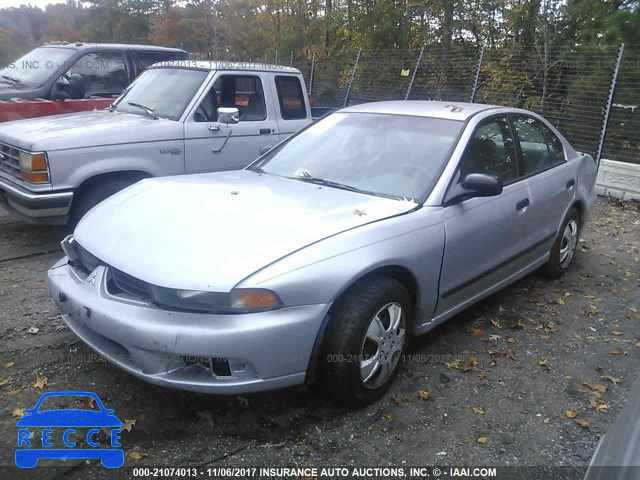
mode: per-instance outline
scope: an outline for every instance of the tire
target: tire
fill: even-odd
[[[77,198],[72,205],[72,209],[70,214],[68,226],[73,229],[86,213],[98,204],[107,198],[140,180],[140,178],[107,178],[102,180],[98,180],[89,185],[85,186],[83,190],[79,193]]]
[[[575,255],[579,236],[581,228],[580,221],[580,215],[576,209],[572,208],[568,213],[561,226],[550,252],[550,256],[548,261],[544,268],[544,272],[550,279],[557,279],[563,276],[568,269]]]
[[[400,362],[407,346],[413,318],[412,304],[408,292],[398,281],[385,277],[373,277],[362,282],[349,291],[338,302],[328,325],[322,350],[320,380],[335,401],[357,407],[361,407],[375,402],[388,390],[398,372]]]

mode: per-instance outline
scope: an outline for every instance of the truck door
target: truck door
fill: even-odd
[[[185,123],[185,163],[186,173],[235,169],[243,168],[258,157],[262,148],[266,146],[273,146],[278,143],[278,127],[274,112],[265,96],[265,84],[268,79],[267,75],[260,72],[243,73],[220,72],[215,79],[205,96],[189,115]],[[227,125],[217,121],[217,111],[218,107],[231,107],[238,108],[240,115],[240,123]]]

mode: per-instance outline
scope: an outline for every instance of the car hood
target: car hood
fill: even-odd
[[[182,136],[180,123],[164,119],[154,119],[147,116],[121,112],[111,112],[107,110],[96,110],[87,112],[73,113],[13,121],[0,124],[0,141],[10,144],[22,149],[32,151],[49,151],[130,143],[144,141],[162,141],[173,138],[177,135]]]
[[[416,207],[416,203],[366,195],[245,170],[144,180],[106,200],[88,213],[75,229],[75,238],[85,249],[105,263],[137,278],[156,285],[173,288],[228,292],[239,282],[256,271],[297,250],[340,232],[406,212]]]

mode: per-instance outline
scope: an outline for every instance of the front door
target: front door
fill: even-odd
[[[528,184],[519,179],[515,146],[510,127],[504,116],[489,118],[477,127],[461,160],[458,175],[459,181],[470,173],[481,173],[495,175],[503,182],[503,193],[497,196],[472,198],[444,207],[445,227],[445,248],[441,273],[438,305],[435,316],[444,315],[461,309],[497,283],[520,270],[528,261],[519,257],[527,248],[527,224],[530,220],[527,202],[530,196]]]
[[[213,83],[201,101],[188,116],[185,125],[185,167],[187,173],[236,169],[243,168],[258,157],[262,148],[266,146],[272,146],[278,143],[278,130],[275,113],[265,100],[265,85],[270,77],[259,72],[252,74],[236,74],[220,72],[215,78]],[[241,120],[236,124],[223,124],[217,121],[217,110],[220,106],[238,108]]]

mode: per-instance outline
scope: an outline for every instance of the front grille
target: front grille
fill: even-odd
[[[19,164],[20,152],[18,149],[4,143],[0,143],[0,171],[6,172],[16,177],[20,177],[20,168]]]
[[[78,255],[76,262],[78,267],[85,271],[87,274],[92,272],[96,267],[102,263],[99,259],[82,247],[79,243],[75,242],[75,248]]]
[[[153,297],[151,291],[151,285],[144,281],[131,276],[114,268],[110,268],[112,275],[113,282],[118,289],[133,296],[146,300],[152,301]]]

